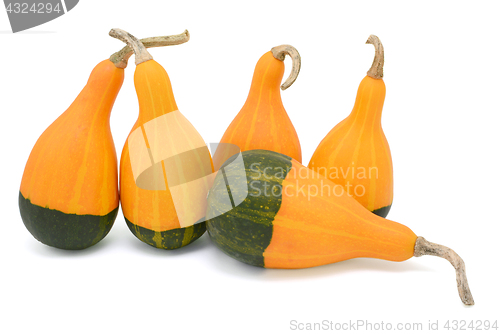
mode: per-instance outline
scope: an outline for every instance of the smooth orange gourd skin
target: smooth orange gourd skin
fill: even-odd
[[[187,245],[202,235],[206,229],[204,223],[200,223],[187,227],[182,227],[169,189],[164,162],[161,162],[163,173],[162,183],[164,181],[166,190],[147,190],[136,185],[133,173],[128,143],[131,134],[138,128],[142,128],[143,134],[145,124],[159,117],[178,110],[168,75],[164,68],[154,60],[149,60],[137,65],[134,77],[135,86],[139,103],[139,116],[128,137],[122,152],[120,168],[120,193],[123,213],[132,232],[141,240],[155,247],[169,249],[177,248]],[[205,207],[197,207],[194,202],[191,210],[203,217],[205,211]],[[162,138],[168,138],[169,133],[161,133]],[[146,146],[150,149],[152,143],[147,142]],[[212,166],[210,172],[214,172]]]
[[[302,158],[300,143],[295,129],[282,103],[280,90],[280,86],[284,72],[284,62],[276,59],[270,50],[260,58],[255,68],[249,94],[243,107],[231,123],[219,142],[237,145],[241,151],[260,149],[275,151],[289,156],[301,162]],[[216,154],[214,160],[216,168],[229,157],[221,157]]]
[[[370,212],[340,189],[329,180],[305,167],[296,161],[292,160],[292,167],[282,184],[282,201],[281,206],[273,221],[273,232],[271,242],[264,252],[264,263],[266,268],[287,268],[291,269],[312,267],[360,257],[376,258],[393,261],[404,261],[414,256],[414,247],[417,237],[408,227],[390,220],[385,219]]]
[[[393,165],[389,146],[381,125],[381,117],[386,91],[385,85],[382,79],[375,79],[367,75],[359,85],[354,108],[349,116],[333,128],[321,142],[314,153],[309,163],[308,167],[327,177],[334,182],[341,185],[360,203],[370,211],[381,212],[381,216],[386,216],[393,200]]]
[[[21,182],[19,197],[19,206],[22,220],[28,230],[36,239],[45,244],[56,248],[75,250],[88,248],[103,239],[109,232],[116,218],[119,204],[117,159],[109,122],[111,110],[124,79],[124,70],[116,67],[110,60],[104,60],[94,68],[85,87],[67,110],[54,121],[41,135],[34,146],[28,159]]]
[[[32,204],[70,214],[104,216],[119,206],[117,159],[109,122],[111,109],[124,80],[124,70],[116,67],[110,60],[104,60],[94,68],[85,87],[67,110],[48,127],[39,138],[32,150],[26,165],[21,183],[20,191],[23,197],[30,200]]]

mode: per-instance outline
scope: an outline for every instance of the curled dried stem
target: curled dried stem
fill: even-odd
[[[289,45],[281,45],[271,49],[273,56],[280,61],[284,61],[286,55],[290,56],[292,60],[292,69],[290,74],[286,81],[281,85],[281,90],[285,90],[293,84],[297,78],[300,71],[301,63],[301,59],[300,55],[297,50],[293,46]]]
[[[418,237],[415,244],[414,251],[414,256],[419,257],[425,255],[431,255],[440,257],[448,260],[452,264],[456,271],[457,286],[460,297],[463,303],[467,305],[474,305],[474,301],[471,293],[469,287],[466,275],[465,265],[462,259],[450,248],[437,244],[428,241],[422,237]]]
[[[190,35],[187,29],[183,33],[175,35],[165,36],[152,37],[148,38],[140,39],[140,41],[146,48],[161,47],[166,46],[177,45],[185,43],[190,40]],[[134,53],[131,47],[127,45],[117,52],[110,56],[110,60],[114,63],[116,67],[121,68],[127,68],[128,60],[133,53]]]
[[[365,44],[373,44],[375,48],[375,55],[374,60],[371,67],[367,73],[367,75],[375,79],[379,79],[383,78],[384,55],[384,51],[383,46],[379,38],[374,35],[370,35]]]
[[[109,33],[110,36],[118,39],[130,46],[133,51],[135,55],[135,60],[136,66],[146,61],[154,59],[147,50],[145,46],[136,37],[125,31],[120,29],[116,29],[112,29]]]

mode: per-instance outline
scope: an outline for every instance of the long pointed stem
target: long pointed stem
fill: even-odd
[[[467,305],[474,305],[474,301],[468,285],[466,274],[464,261],[450,248],[437,244],[428,241],[422,237],[418,237],[415,244],[414,251],[414,256],[419,257],[425,255],[431,255],[440,257],[448,260],[452,264],[456,271],[457,286],[460,297],[463,303]]]
[[[177,45],[182,44],[190,40],[190,35],[188,31],[189,30],[185,30],[183,33],[175,35],[154,37],[140,39],[141,43],[147,48],[160,47],[166,46]],[[134,53],[131,47],[127,45],[117,52],[110,56],[110,60],[114,63],[116,67],[121,68],[127,68],[128,60],[133,53]]]
[[[146,48],[136,37],[125,31],[120,29],[112,29],[109,33],[110,36],[118,39],[122,41],[131,47],[134,52],[135,56],[135,60],[136,66],[146,61],[154,59],[149,53]]]
[[[375,79],[379,79],[383,78],[384,55],[384,51],[383,46],[379,38],[374,35],[370,35],[365,44],[373,44],[375,48],[375,55],[374,60],[371,67],[367,73],[367,75]]]
[[[281,90],[285,90],[293,84],[297,78],[300,71],[301,63],[301,59],[300,55],[297,50],[293,46],[289,45],[281,45],[271,49],[273,56],[280,61],[284,61],[285,55],[289,55],[292,60],[292,69],[290,74],[286,81],[281,85]]]

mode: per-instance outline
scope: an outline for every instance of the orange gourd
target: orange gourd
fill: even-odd
[[[289,45],[281,45],[264,54],[259,60],[255,68],[250,90],[245,104],[226,130],[219,143],[224,143],[237,145],[241,151],[256,149],[264,149],[279,152],[290,156],[298,161],[302,161],[302,156],[300,144],[296,131],[282,103],[280,91],[280,87],[284,72],[284,61],[285,55],[289,55],[292,59],[293,64],[291,73],[286,82],[281,85],[281,89],[284,90],[291,86],[296,79],[300,70],[300,56],[297,50]],[[217,150],[214,156],[214,164],[216,169],[234,152],[226,150]]]
[[[120,190],[122,210],[128,226],[132,233],[140,240],[156,248],[171,249],[182,247],[189,244],[200,237],[206,230],[204,218],[206,208],[203,204],[210,185],[209,180],[204,177],[213,173],[213,166],[209,150],[200,135],[192,125],[179,111],[174,97],[170,80],[164,68],[154,60],[141,43],[134,37],[121,29],[112,29],[110,35],[127,43],[134,49],[136,60],[136,69],[133,77],[139,103],[139,116],[128,137],[122,152],[120,167]]]
[[[22,218],[27,228],[37,240],[47,245],[65,249],[82,249],[91,246],[104,238],[111,228],[116,217],[119,203],[118,195],[116,154],[109,126],[109,119],[111,110],[124,78],[124,71],[109,60],[104,60],[94,68],[86,85],[71,106],[48,127],[39,138],[32,150],[26,165],[20,187],[19,204]]]
[[[416,234],[406,226],[371,213],[345,192],[342,187],[287,156],[276,152],[261,150],[250,150],[234,156],[226,161],[217,174],[208,197],[207,228],[212,241],[223,251],[230,256],[245,263],[266,268],[293,269],[313,267],[361,257],[381,259],[392,261],[405,261],[414,256],[431,255],[439,256],[449,260],[456,270],[458,288],[461,300],[471,306],[474,302],[468,286],[463,260],[449,248],[429,242]]]
[[[386,88],[383,80],[383,70],[384,54],[382,45],[376,36],[371,35],[367,42],[375,46],[376,52],[373,64],[367,75],[361,82],[359,86],[354,107],[350,115],[333,128],[320,143],[311,158],[308,167],[327,177],[334,182],[343,186],[345,191],[370,211],[383,217],[387,216],[393,201],[393,171],[392,160],[389,146],[381,125],[381,116],[386,92]]]
[[[109,122],[111,110],[124,79],[124,69],[131,54],[130,48],[126,47],[100,63],[93,70],[86,85],[68,109],[61,115],[42,133],[32,150],[26,165],[20,186],[19,203],[21,216],[25,225],[35,238],[45,244],[64,249],[83,249],[93,245],[104,238],[110,230],[116,217],[119,205],[117,159]],[[147,38],[142,41],[149,47],[168,45],[177,41],[183,35]]]

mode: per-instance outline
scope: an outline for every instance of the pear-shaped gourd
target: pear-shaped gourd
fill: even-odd
[[[206,230],[204,219],[206,208],[206,196],[210,186],[209,177],[213,172],[213,166],[209,150],[202,138],[193,126],[178,110],[168,75],[164,68],[152,58],[140,41],[130,34],[120,29],[111,29],[110,35],[123,41],[134,49],[136,60],[136,69],[133,77],[139,103],[139,114],[123,148],[120,166],[120,194],[122,209],[128,227],[137,238],[154,247],[165,249],[175,249],[189,244],[200,237]]]
[[[93,245],[105,237],[110,230],[116,217],[119,205],[117,159],[109,122],[111,110],[124,79],[124,69],[131,54],[130,48],[126,47],[100,63],[93,70],[86,85],[68,109],[53,122],[41,135],[34,146],[28,159],[21,182],[19,197],[19,204],[22,220],[27,228],[37,240],[47,245],[63,249],[83,249]],[[148,47],[170,45],[183,37],[179,35],[143,39]]]
[[[292,157],[298,161],[302,161],[302,156],[300,144],[296,131],[284,107],[281,99],[280,86],[284,71],[284,63],[285,55],[289,55],[292,59],[292,69],[289,78],[281,85],[281,89],[285,90],[293,84],[299,74],[301,63],[300,55],[294,47],[289,45],[282,45],[273,48],[262,56],[257,63],[254,72],[249,94],[243,107],[233,120],[219,142],[237,145],[241,151],[256,149],[263,149],[275,151]],[[227,145],[221,145],[214,155],[214,163],[216,170],[228,158],[232,155],[234,151],[227,149]]]
[[[350,115],[333,128],[321,142],[315,151],[309,163],[308,167],[325,176],[334,182],[342,185],[347,193],[352,196],[371,212],[383,217],[387,216],[393,201],[393,171],[392,160],[389,146],[381,125],[381,118],[386,89],[383,79],[384,50],[378,37],[371,35],[366,43],[375,45],[375,58],[372,66],[359,86],[354,107]]]
[[[250,150],[227,160],[218,172],[208,197],[207,228],[212,241],[229,256],[248,264],[269,268],[292,269],[314,267],[359,257],[375,258],[393,261],[404,261],[414,256],[429,255],[439,256],[448,259],[456,270],[459,295],[466,305],[474,304],[467,282],[464,261],[449,248],[429,242],[418,236],[406,226],[373,214],[344,192],[342,187],[285,155],[265,150]]]

